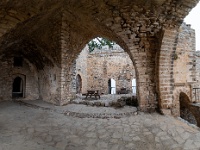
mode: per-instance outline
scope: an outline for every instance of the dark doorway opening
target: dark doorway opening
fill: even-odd
[[[109,79],[108,82],[108,94],[111,94],[111,87],[112,89],[111,84],[111,79]]]
[[[196,120],[192,112],[191,111],[190,102],[188,96],[184,93],[181,92],[179,97],[180,103],[180,117],[185,120],[192,124],[198,125],[197,124]]]
[[[12,95],[13,98],[23,97],[23,81],[20,77],[16,77],[13,82],[13,86]]]
[[[78,74],[76,78],[76,92],[78,93],[82,93],[82,79],[80,75]]]

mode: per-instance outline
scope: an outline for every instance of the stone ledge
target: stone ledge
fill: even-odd
[[[111,118],[115,118],[117,119],[130,116],[137,115],[138,113],[137,111],[122,113],[113,114],[109,113],[111,114],[105,113],[107,114],[103,113],[91,113],[93,114],[89,113],[84,113],[72,112],[68,111],[64,113],[64,115],[69,116],[81,118],[99,118],[104,119]]]
[[[130,116],[137,115],[138,113],[138,111],[136,107],[132,107],[132,109],[130,110],[127,109],[126,112],[113,112],[112,114],[112,111],[106,113],[106,112],[101,113],[96,113],[90,112],[86,113],[79,109],[73,109],[77,111],[66,110],[62,110],[61,108],[65,107],[63,106],[59,106],[60,109],[54,109],[49,106],[49,107],[42,106],[42,105],[38,103],[39,104],[34,104],[29,101],[30,102],[22,101],[13,101],[15,102],[21,105],[22,105],[36,109],[39,109],[47,111],[52,111],[61,114],[65,114],[63,115],[68,116],[82,118],[99,118],[103,119],[112,118],[116,118],[116,119]],[[88,107],[85,109],[89,109],[92,108],[92,110],[96,109],[94,108],[96,107]],[[79,106],[81,105],[77,105],[77,107]],[[109,109],[108,107],[107,109]],[[126,109],[125,107],[124,109]],[[117,110],[116,108],[115,110]],[[83,112],[80,112],[81,111]]]

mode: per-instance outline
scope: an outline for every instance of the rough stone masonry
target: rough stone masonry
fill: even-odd
[[[131,60],[129,56],[120,46],[116,44],[111,48],[107,47],[109,46],[105,46],[101,49],[99,49],[95,48],[94,51],[90,52],[87,46],[84,48],[76,60],[76,67],[75,71],[76,77],[75,76],[76,83],[74,87],[75,88],[77,88],[76,94],[77,93],[83,93],[81,94],[87,93],[87,90],[99,90],[100,93],[109,94],[111,94],[111,90],[116,92],[115,93],[116,95],[121,88],[126,88],[126,89],[128,93],[132,93],[133,88],[132,87],[132,80],[135,79],[135,69]],[[109,82],[111,79],[115,81],[115,86],[111,87],[111,83],[109,86]],[[78,79],[79,75],[81,79],[80,83],[81,84],[76,86]],[[79,86],[81,90],[78,88]]]
[[[193,51],[194,49],[194,31],[187,31],[187,27],[180,27],[184,18],[199,0],[188,1],[172,0],[150,0],[146,1],[130,0],[104,0],[98,1],[72,0],[54,0],[50,1],[46,0],[28,0],[12,1],[2,0],[0,3],[0,66],[1,70],[0,75],[0,100],[10,100],[14,97],[20,97],[24,99],[39,99],[59,105],[68,104],[70,100],[74,98],[75,93],[72,87],[73,75],[73,62],[84,47],[87,42],[98,36],[104,37],[114,41],[122,47],[128,54],[134,65],[135,69],[138,88],[138,96],[140,109],[144,111],[154,111],[158,109],[165,114],[173,114],[174,110],[178,109],[179,93],[182,92],[186,94],[192,103],[192,87],[196,80]],[[15,60],[21,60],[23,65],[13,65],[22,63],[15,62]],[[183,69],[183,65],[188,67]],[[182,67],[178,69],[180,64]],[[189,73],[185,70],[189,69]]]

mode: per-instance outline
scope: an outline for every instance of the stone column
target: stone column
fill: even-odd
[[[152,38],[148,37],[141,37],[140,40],[139,45],[138,45],[135,43],[133,43],[131,47],[129,43],[129,47],[133,61],[135,65],[137,81],[137,97],[139,101],[139,105],[141,110],[150,112],[155,111],[155,110],[157,106],[156,95],[156,91],[155,72],[155,60],[157,49],[155,40],[157,39],[153,37]]]
[[[164,30],[163,28],[164,33],[162,41],[162,43],[160,51],[158,58],[158,86],[159,102],[160,108],[162,112],[162,113],[171,115],[171,111],[170,109],[172,104],[173,98],[174,83],[173,74],[173,66],[174,56],[176,48],[177,43],[178,33],[176,29],[165,28]]]
[[[72,77],[72,64],[73,60],[72,49],[70,46],[70,26],[64,21],[62,22],[61,39],[61,74],[60,81],[61,87],[60,92],[61,90],[61,96],[60,105],[63,105],[69,103],[71,99],[72,99],[75,97],[75,93],[74,93],[70,90],[74,89],[71,87]]]
[[[75,66],[73,66],[73,64],[75,60],[85,46],[86,42],[88,42],[88,39],[90,39],[90,35],[87,35],[88,32],[86,31],[82,31],[82,28],[73,24],[68,20],[70,18],[67,18],[67,12],[64,12],[63,15],[62,19],[61,36],[61,75],[60,79],[61,89],[61,96],[60,105],[68,104],[70,101],[76,97],[75,78]]]

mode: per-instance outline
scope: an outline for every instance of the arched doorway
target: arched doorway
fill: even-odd
[[[113,79],[109,79],[108,82],[108,94],[116,94],[116,81]]]
[[[181,92],[179,97],[180,105],[180,117],[185,120],[189,122],[190,123],[197,125],[197,122],[194,116],[191,111],[189,98],[188,97],[185,93]]]
[[[82,93],[82,79],[80,75],[78,74],[76,77],[76,93]]]
[[[15,98],[19,97],[23,97],[24,93],[23,90],[24,92],[23,82],[22,78],[18,77],[16,77],[13,82],[12,91],[12,97]]]

